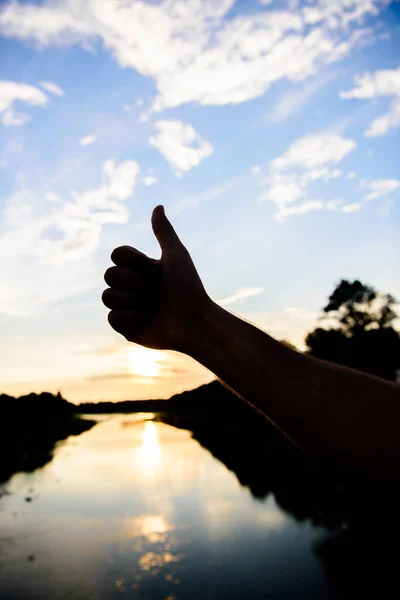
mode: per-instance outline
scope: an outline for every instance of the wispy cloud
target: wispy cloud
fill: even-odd
[[[192,126],[177,120],[160,120],[155,123],[156,134],[149,139],[149,143],[160,151],[163,156],[172,166],[177,176],[180,177],[183,173],[200,164],[201,161],[211,155],[213,151],[213,146],[199,135]]]
[[[391,194],[400,189],[400,180],[392,179],[381,179],[379,180],[373,180],[362,183],[361,187],[369,189],[369,193],[365,196],[365,200],[374,200]]]
[[[357,212],[363,208],[363,203],[361,202],[357,202],[359,203],[349,203],[342,206],[340,210],[344,213],[350,213]]]
[[[83,0],[61,0],[56,3],[46,0],[42,4],[11,2],[0,11],[0,32],[9,37],[34,40],[43,46],[53,44],[79,44],[88,49],[98,37],[123,68],[129,67],[154,80],[158,91],[154,109],[172,108],[188,102],[195,102],[205,105],[224,105],[238,103],[261,96],[273,83],[283,79],[300,81],[317,72],[321,67],[343,58],[363,36],[362,21],[365,17],[378,14],[380,9],[387,4],[386,0],[348,0],[344,3],[318,0],[311,8],[292,3],[292,10],[272,6],[231,17],[229,13],[235,0],[189,0],[184,3],[184,10],[176,10],[182,4],[165,0],[160,2],[100,3]]]
[[[247,299],[263,293],[265,288],[259,287],[250,287],[246,288],[240,288],[231,295],[216,301],[222,306],[228,306],[236,303],[241,302]]]
[[[293,142],[282,156],[275,159],[272,164],[273,168],[284,171],[294,168],[309,169],[324,168],[324,167],[338,164],[348,153],[356,147],[355,141],[348,138],[347,139],[337,134],[328,132],[314,135],[305,136]],[[328,174],[325,170],[321,175],[325,176]],[[319,178],[319,174],[316,174],[315,179]],[[310,178],[314,177],[311,173]]]
[[[324,202],[321,200],[309,200],[294,205],[292,206],[282,207],[276,217],[279,220],[283,220],[290,216],[299,215],[305,214],[314,211],[318,211],[324,209]]]
[[[332,132],[322,132],[322,133],[304,136],[294,141],[282,155],[271,161],[268,175],[263,183],[266,189],[260,198],[260,202],[272,201],[277,208],[276,219],[282,220],[295,215],[304,214],[311,211],[320,210],[326,207],[325,202],[319,198],[313,199],[308,198],[310,186],[317,181],[325,183],[342,175],[342,171],[336,167],[356,146],[355,141]],[[328,210],[333,210],[331,204]]]
[[[24,124],[30,120],[31,116],[25,113],[17,112],[14,108],[14,103],[18,101],[31,106],[45,107],[48,102],[48,98],[39,88],[23,83],[19,83],[12,81],[0,81],[0,122],[5,126],[19,126]]]
[[[343,91],[339,94],[342,99],[370,99],[382,96],[391,97],[393,98],[386,113],[373,120],[365,132],[365,137],[375,137],[384,135],[394,128],[400,127],[400,68],[394,69],[378,70],[374,72],[361,75],[356,75],[354,81],[355,87],[347,91]]]
[[[47,91],[53,94],[58,96],[63,97],[65,93],[63,89],[59,86],[58,85],[51,82],[45,81],[40,81],[40,86]]]
[[[116,373],[112,372],[112,373],[95,374],[87,377],[87,381],[106,381],[116,379],[143,379],[143,376],[127,372]]]
[[[142,180],[144,185],[147,187],[149,187],[158,183],[159,181],[160,180],[156,177],[152,175],[146,175],[148,176],[143,176]]]
[[[336,73],[331,72],[325,75],[319,75],[311,80],[299,86],[298,84],[289,90],[284,92],[278,98],[271,111],[267,116],[267,120],[271,122],[281,122],[293,115],[309,101],[311,97],[336,77]]]
[[[126,344],[113,344],[111,345],[101,346],[85,345],[75,349],[73,354],[82,355],[103,355],[107,356],[113,354],[121,354],[126,353],[127,348]]]
[[[91,145],[96,142],[97,138],[96,135],[93,134],[85,136],[79,140],[79,144],[82,146],[87,146]]]
[[[239,176],[214,186],[196,194],[189,195],[174,203],[169,208],[169,215],[178,214],[186,210],[191,209],[218,199],[228,192],[232,190],[237,182],[244,178]]]
[[[99,244],[103,228],[106,224],[123,224],[127,222],[129,214],[123,202],[132,195],[140,168],[137,162],[129,159],[118,164],[112,158],[103,164],[103,183],[97,187],[80,192],[73,192],[69,198],[60,198],[55,202],[40,191],[21,189],[10,197],[3,212],[2,235],[0,242],[0,250],[4,259],[0,267],[0,277],[9,283],[0,298],[0,312],[13,315],[24,315],[33,314],[41,307],[90,290],[97,281],[98,276],[93,268],[93,255]]]
[[[335,211],[339,209],[344,203],[344,200],[342,199],[335,199],[331,200],[328,200],[326,203],[326,209],[330,211]]]

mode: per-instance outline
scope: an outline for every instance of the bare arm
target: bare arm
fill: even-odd
[[[306,356],[281,344],[259,329],[218,306],[208,297],[187,251],[177,237],[161,207],[153,212],[153,228],[162,248],[161,260],[150,259],[131,247],[123,247],[114,251],[112,258],[116,265],[106,272],[105,279],[112,288],[104,292],[103,301],[112,310],[109,316],[110,324],[129,340],[149,347],[179,350],[191,356],[213,372],[234,391],[261,412],[295,442],[310,454],[342,472],[362,478],[399,482],[400,460],[400,387],[383,380]]]
[[[233,315],[213,303],[193,326],[187,353],[211,370],[224,382],[272,421],[294,441],[312,455],[329,463],[331,467],[350,474],[388,479],[399,478],[400,456],[400,390],[398,386],[368,375],[309,357],[293,350],[278,342],[259,329]]]

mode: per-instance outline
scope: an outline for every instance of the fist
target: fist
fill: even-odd
[[[190,328],[193,323],[211,303],[189,254],[166,216],[162,206],[156,206],[152,216],[152,228],[161,248],[162,255],[159,260],[151,258],[131,246],[124,246],[117,248],[112,252],[111,259],[115,266],[110,267],[105,273],[105,281],[109,287],[103,292],[102,301],[110,310],[108,319],[111,326],[128,340],[150,348],[184,351],[190,338]]]

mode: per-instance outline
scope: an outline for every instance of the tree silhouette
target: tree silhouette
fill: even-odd
[[[376,375],[391,380],[396,380],[396,372],[400,367],[400,336],[393,326],[394,321],[397,317],[395,310],[396,300],[389,294],[378,293],[373,287],[364,284],[357,280],[353,281],[341,280],[331,295],[321,317],[330,327],[318,327],[307,336],[306,341],[308,353],[314,356]]]

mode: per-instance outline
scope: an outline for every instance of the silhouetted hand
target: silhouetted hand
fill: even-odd
[[[176,350],[185,352],[212,372],[223,382],[271,421],[308,454],[325,463],[331,469],[364,482],[386,483],[399,489],[400,451],[398,427],[400,420],[399,386],[366,374],[325,362],[296,351],[277,341],[261,330],[227,311],[212,301],[206,293],[188,252],[180,241],[164,213],[163,207],[159,206],[153,211],[152,226],[162,250],[161,260],[151,259],[133,248],[125,246],[113,251],[112,259],[116,265],[106,270],[105,279],[110,288],[103,293],[103,302],[110,308],[109,319],[111,326],[129,340],[151,348]]]
[[[102,301],[111,311],[108,316],[109,324],[128,340],[150,348],[179,350],[184,351],[190,332],[190,325],[195,317],[199,314],[211,303],[188,252],[178,237],[166,216],[162,206],[157,206],[152,213],[152,228],[162,250],[161,260],[152,259],[130,246],[123,246],[115,249],[110,257],[116,266],[110,267],[105,273],[105,281],[110,287],[103,292]]]

